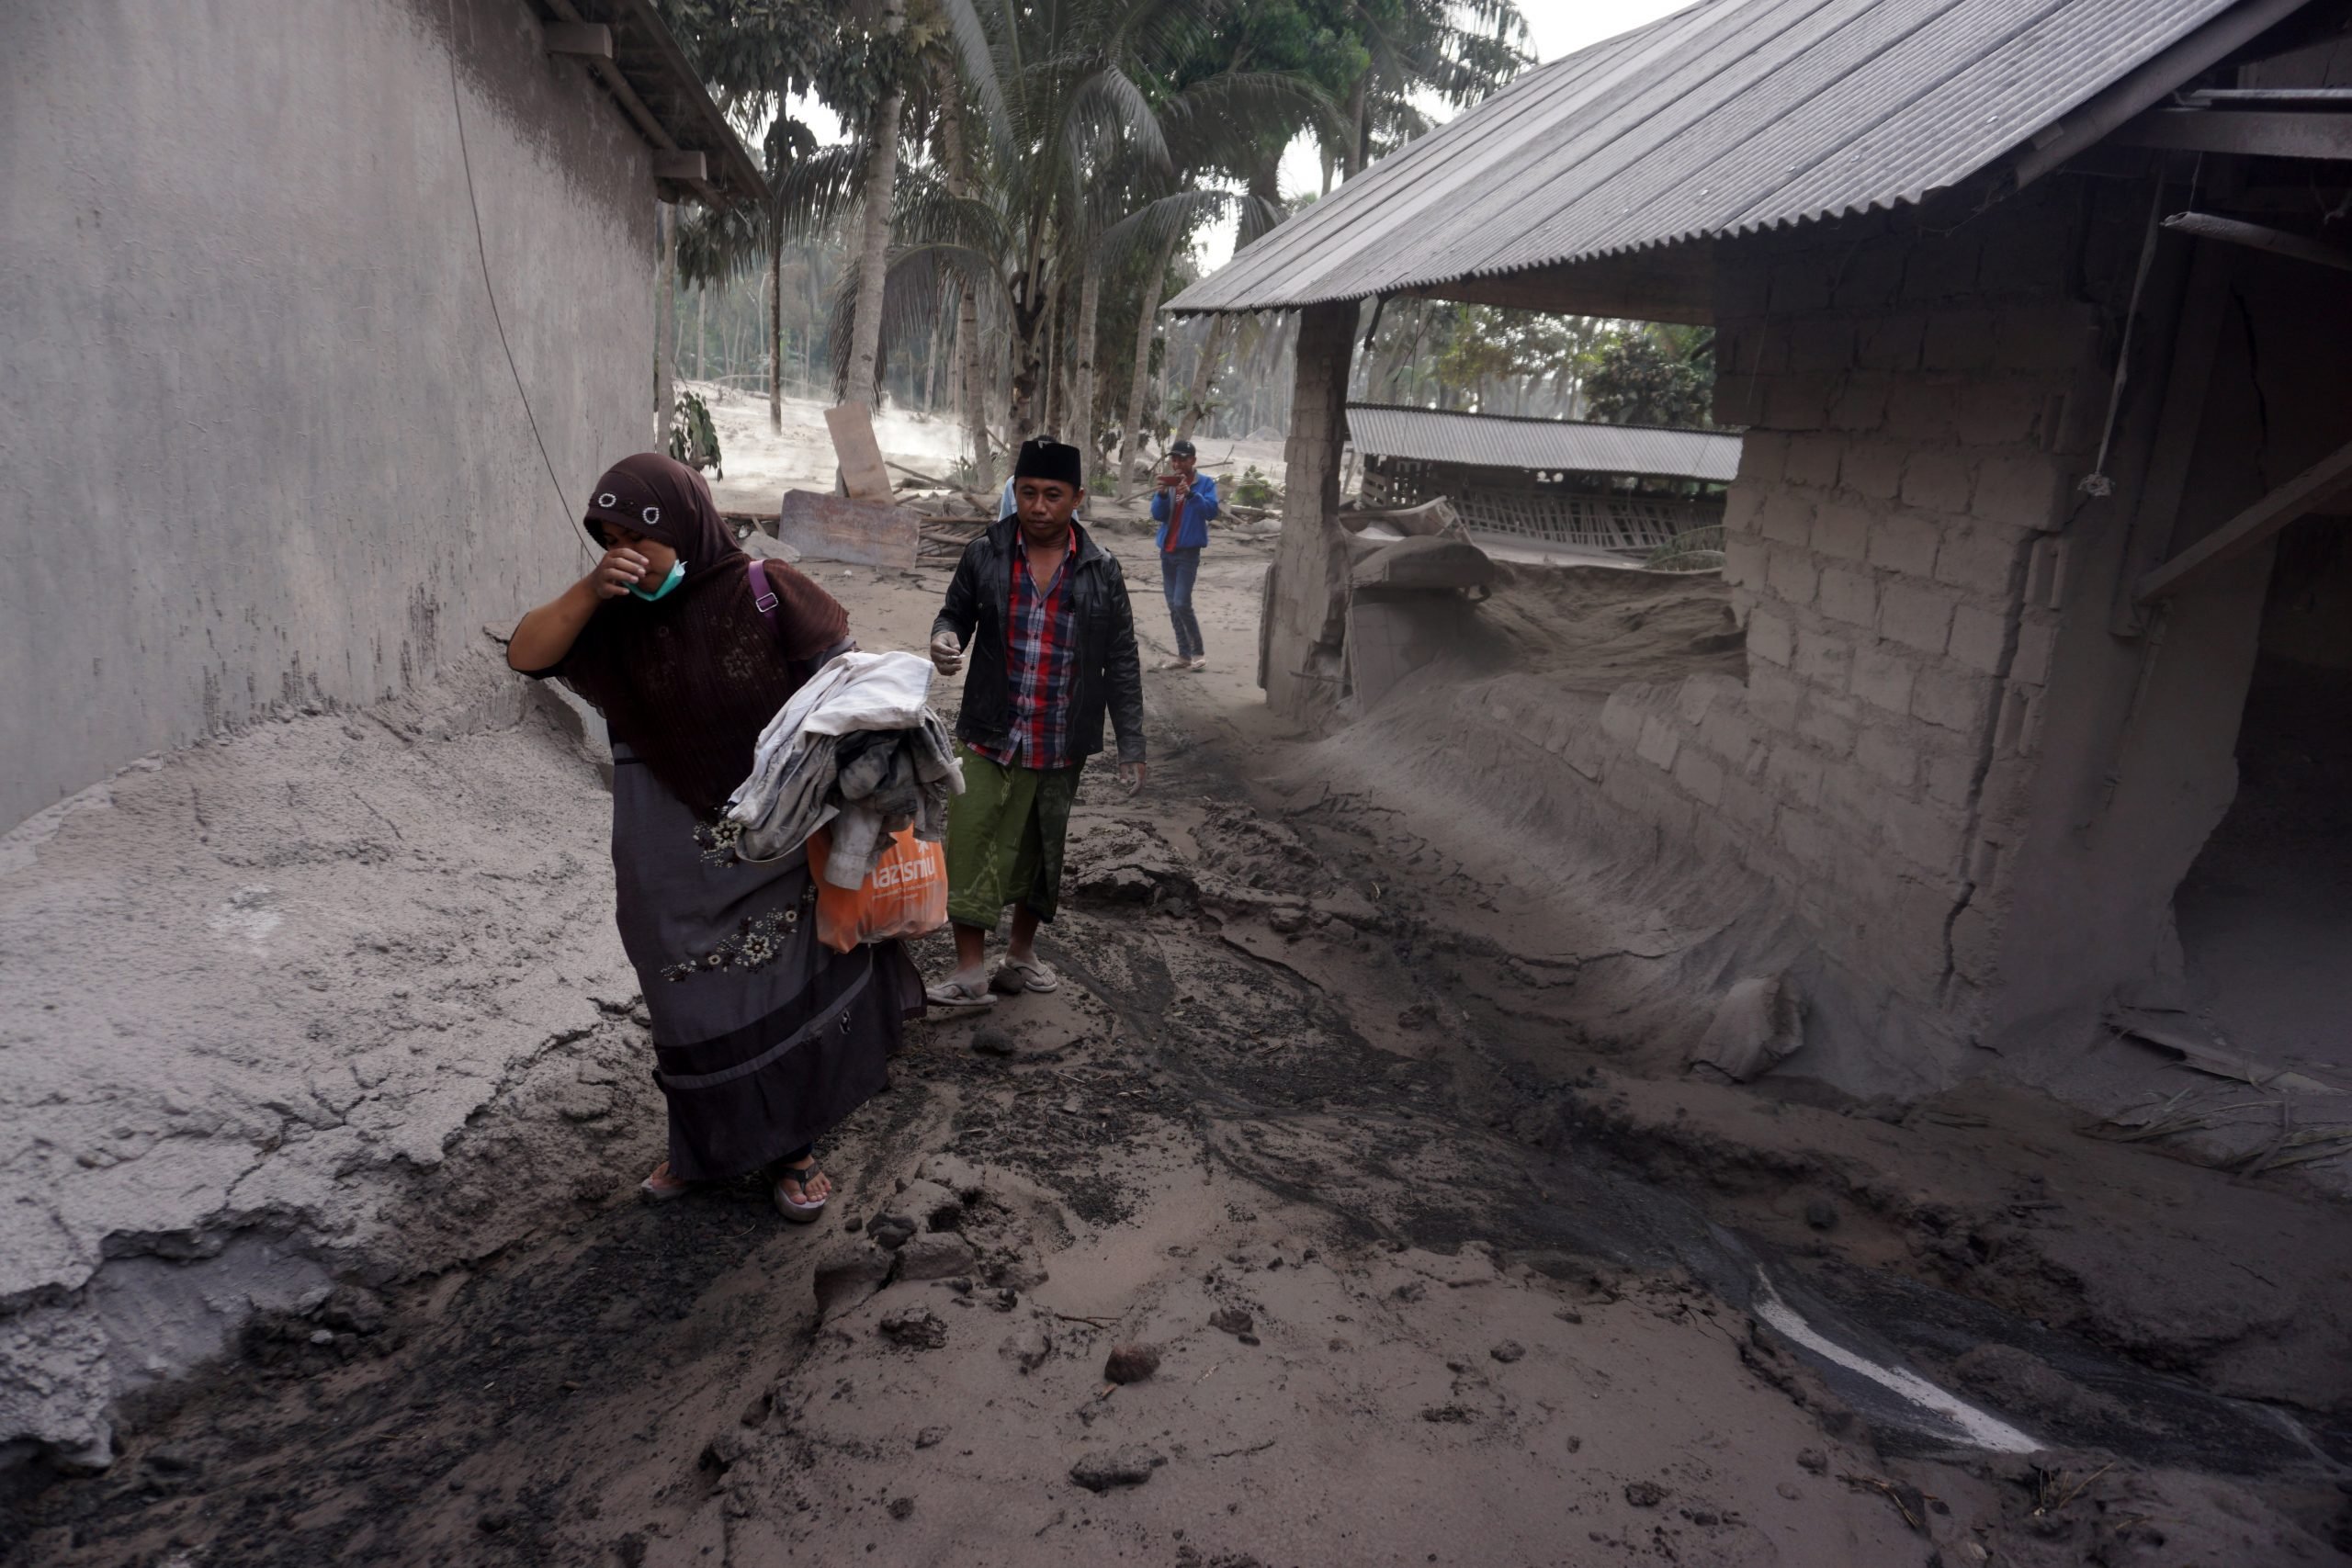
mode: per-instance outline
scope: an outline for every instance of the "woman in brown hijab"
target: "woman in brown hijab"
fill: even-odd
[[[736,545],[698,472],[650,452],[626,459],[599,479],[582,523],[604,554],[585,578],[521,619],[507,650],[511,666],[535,678],[560,678],[605,714],[614,748],[614,852],[619,931],[653,1020],[657,1079],[669,1105],[669,1156],[642,1184],[659,1199],[763,1169],[786,1219],[813,1221],[832,1188],[814,1159],[814,1141],[884,1085],[886,1058],[899,1047],[903,1021],[922,1011],[922,985],[898,943],[876,943],[839,955],[815,941],[814,887],[800,850],[768,863],[739,861],[718,817],[750,769],[758,734],[817,666],[853,645],[842,608],[817,584],[781,561],[752,562]]]

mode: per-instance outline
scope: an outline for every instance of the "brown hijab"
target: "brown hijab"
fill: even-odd
[[[813,660],[847,639],[847,617],[825,590],[785,562],[763,561],[767,584],[779,599],[773,627],[753,603],[748,556],[738,547],[699,473],[661,454],[643,453],[626,459],[597,479],[582,525],[602,549],[604,523],[614,523],[674,548],[685,569],[679,585],[655,602],[626,594],[604,602],[555,673],[603,712],[615,739],[626,743],[698,817],[712,818],[749,773],[758,735],[810,672]]]

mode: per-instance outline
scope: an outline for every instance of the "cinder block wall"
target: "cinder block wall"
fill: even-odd
[[[1991,987],[2066,580],[2064,525],[2106,418],[2109,351],[2140,243],[2145,206],[2056,185],[1979,209],[1972,199],[1825,224],[1727,245],[1720,268],[1717,419],[1750,428],[1726,511],[1726,578],[1747,637],[1747,682],[1711,676],[1613,694],[1597,736],[1569,743],[1563,756],[1631,815],[1677,830],[1696,853],[1725,856],[1772,882],[1811,939],[1809,997],[1825,1045],[1814,1070],[1857,1087],[1924,1087],[1960,1067]]]

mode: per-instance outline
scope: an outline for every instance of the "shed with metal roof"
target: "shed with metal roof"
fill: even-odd
[[[1351,404],[1347,413],[1351,440],[1364,463],[1363,499],[1370,507],[1409,507],[1443,496],[1465,525],[1476,531],[1611,550],[1645,553],[1722,521],[1721,491],[1737,473],[1741,441],[1737,432],[1505,416],[1374,404]]]
[[[2298,0],[1703,0],[1698,5],[1539,68],[1423,140],[1365,170],[1297,219],[1276,228],[1170,304],[1179,313],[1276,309],[1404,294],[1675,321],[1711,321],[1713,240],[1919,202],[2006,162],[2021,185],[2104,138],[2153,141],[2197,129],[2150,125],[2143,115],[2181,83],[2302,7]]]

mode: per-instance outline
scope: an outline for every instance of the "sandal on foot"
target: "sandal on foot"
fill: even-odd
[[[1051,967],[1039,960],[1017,960],[1008,957],[1000,965],[989,981],[991,990],[1006,994],[1033,993],[1049,993],[1057,989],[1060,984],[1059,976]]]
[[[664,1159],[639,1185],[640,1192],[658,1201],[668,1201],[684,1196],[693,1184],[671,1175],[668,1162]]]
[[[1159,671],[1178,671],[1189,670],[1192,666],[1188,658],[1178,656],[1159,662],[1153,668]]]
[[[951,978],[926,987],[926,999],[929,1005],[954,1010],[976,1010],[993,1006],[996,999],[986,983]]]
[[[813,1161],[808,1166],[801,1168],[786,1168],[773,1184],[773,1198],[778,1212],[786,1220],[797,1224],[810,1224],[820,1217],[830,1201],[830,1195],[809,1201],[804,1198],[795,1198],[786,1190],[786,1181],[797,1183],[805,1194],[809,1181],[824,1175],[820,1165]]]

